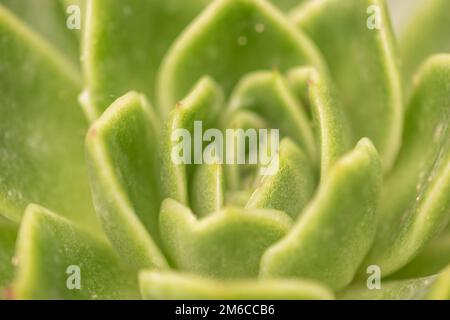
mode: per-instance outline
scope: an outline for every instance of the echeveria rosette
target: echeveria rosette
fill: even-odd
[[[426,0],[401,38],[398,53],[385,3],[381,0],[324,0],[294,1],[239,0],[191,1],[130,0],[122,1],[92,0],[0,0],[0,286],[3,298],[30,299],[279,299],[445,299],[450,298],[450,243],[447,225],[450,215],[450,33],[450,1]],[[279,168],[272,176],[262,176],[256,166],[224,164],[176,165],[171,160],[172,130],[182,128],[192,132],[195,119],[206,128],[280,128]],[[82,8],[83,26],[81,32],[65,29],[65,8],[74,3]],[[381,291],[366,288],[367,266],[379,265],[383,278]],[[81,267],[81,290],[68,290],[66,268],[72,264]],[[369,6],[380,7],[380,28],[367,28]],[[42,15],[34,14],[38,1]]]

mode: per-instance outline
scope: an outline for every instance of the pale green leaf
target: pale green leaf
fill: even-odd
[[[417,9],[417,13],[412,16],[406,29],[400,38],[400,46],[402,57],[402,63],[405,85],[409,84],[413,74],[420,65],[429,55],[436,54],[443,52],[450,53],[450,1],[446,0],[427,0],[422,2]]]
[[[157,149],[159,137],[158,121],[144,96],[131,92],[115,101],[91,127],[86,139],[86,148],[89,171],[95,206],[105,231],[114,247],[127,263],[137,268],[152,267],[167,267],[167,262],[155,243],[159,241],[159,233],[158,226],[161,197],[159,187],[158,153]]]
[[[0,41],[2,50],[0,52],[0,112],[2,119],[2,125],[0,131],[0,213],[15,221],[19,220],[27,204],[33,202],[41,204],[52,209],[91,230],[100,230],[92,206],[83,154],[83,142],[87,124],[82,112],[76,101],[79,88],[79,76],[74,66],[44,40],[20,22],[8,11],[0,6]]]
[[[222,208],[225,200],[225,183],[222,165],[218,163],[214,164],[205,164],[199,165],[195,171],[192,179],[191,188],[193,191],[191,195],[191,202],[192,208],[195,214],[201,217],[205,216]]]
[[[283,72],[288,68],[304,64],[311,64],[325,69],[320,56],[312,43],[299,31],[272,5],[264,0],[219,0],[214,2],[196,18],[175,42],[165,57],[160,69],[158,77],[157,93],[159,105],[163,113],[167,114],[201,76],[210,75],[216,80],[228,95],[240,78],[251,71],[277,68]]]
[[[299,98],[310,110],[320,150],[321,172],[321,180],[325,178],[338,158],[350,149],[350,134],[348,121],[343,111],[343,107],[337,95],[336,89],[330,79],[313,68],[307,67],[292,69],[288,75],[288,80]]]
[[[244,77],[236,87],[231,96],[229,110],[228,112],[233,113],[239,110],[249,110],[259,115],[267,121],[268,125],[272,128],[280,130],[280,136],[288,136],[294,141],[300,145],[311,161],[315,160],[317,156],[317,152],[311,125],[305,112],[302,105],[296,100],[285,81],[278,72],[266,72],[265,71],[252,73]]]
[[[136,273],[123,266],[120,259],[108,244],[95,238],[76,227],[67,220],[37,205],[30,205],[27,209],[18,236],[17,250],[18,272],[13,288],[13,297],[17,299],[132,299],[139,298],[138,286]],[[73,288],[77,283],[74,277],[79,276],[80,289]],[[79,274],[74,271],[71,266],[79,267]]]
[[[317,183],[317,178],[314,169],[305,155],[291,139],[285,137],[280,144],[278,156],[278,166],[276,170],[273,174],[260,176],[260,180],[249,200],[246,206],[248,208],[276,209],[286,213],[295,219],[312,197],[314,191]]]
[[[364,285],[353,285],[338,294],[338,299],[343,300],[423,300],[433,284],[436,280],[436,276],[427,277],[414,279],[393,281],[381,281],[381,289],[375,289],[377,288],[370,289]]]
[[[0,300],[9,298],[7,286],[8,287],[13,278],[14,272],[14,254],[17,231],[18,227],[16,224],[1,217],[0,218]]]
[[[245,280],[219,281],[192,275],[176,273],[148,271],[143,271],[140,275],[140,282],[141,292],[144,299],[159,299],[178,300],[182,299],[223,300],[274,300],[278,299],[295,300],[329,300],[334,298],[333,293],[328,289],[319,283],[309,280],[286,279],[282,280]]]
[[[82,50],[82,58],[86,88],[83,104],[92,119],[97,117],[116,99],[131,90],[143,92],[152,99],[156,72],[161,60],[169,46],[174,39],[209,0],[132,0],[122,1],[100,0],[88,0],[86,23]],[[189,86],[194,85],[194,80]]]
[[[75,63],[79,64],[79,49],[78,40],[73,32],[67,28],[66,21],[68,16],[61,0],[0,0],[0,5],[3,5],[13,12],[25,23],[32,29],[39,33],[66,55]],[[72,2],[75,0],[67,0]]]
[[[177,106],[170,114],[166,121],[161,140],[161,170],[160,179],[163,198],[171,198],[187,205],[189,200],[188,187],[188,169],[190,164],[197,164],[199,158],[203,156],[202,151],[197,149],[202,147],[202,132],[194,132],[195,122],[199,121],[203,131],[207,130],[216,120],[217,113],[223,102],[223,95],[220,89],[213,80],[208,77],[201,78],[187,97],[177,104]],[[186,152],[187,163],[176,163],[173,156],[184,157]],[[178,130],[186,131],[186,135],[177,136]]]
[[[188,208],[171,199],[166,199],[161,206],[160,221],[160,227],[162,238],[167,252],[176,268],[187,271],[220,278],[242,278],[256,276],[259,270],[260,259],[265,250],[287,233],[293,221],[283,212],[274,210],[227,208],[198,220]]]
[[[438,55],[429,59],[421,69],[418,75],[418,81],[406,115],[405,129],[403,137],[403,145],[393,172],[388,178],[382,194],[380,209],[380,222],[375,243],[366,261],[366,265],[375,264],[380,266],[384,277],[393,273],[410,261],[435,237],[444,229],[450,218],[450,149],[450,98],[449,94],[450,78],[450,55]]]
[[[391,168],[401,143],[402,117],[402,96],[400,79],[395,54],[392,32],[388,15],[383,0],[322,0],[308,2],[292,12],[292,18],[296,25],[308,35],[316,44],[324,55],[341,96],[344,109],[354,134],[354,143],[364,136],[371,139],[379,152],[382,160],[385,171]],[[379,20],[379,29],[371,27]],[[377,11],[381,15],[374,15]]]
[[[376,227],[376,212],[378,199],[381,187],[381,167],[378,155],[372,144],[368,139],[361,140],[353,151],[339,159],[331,170],[328,177],[320,186],[316,196],[310,204],[304,211],[288,235],[267,250],[262,259],[261,266],[261,277],[302,277],[316,279],[335,289],[341,289],[350,283],[364,257],[372,244]]]

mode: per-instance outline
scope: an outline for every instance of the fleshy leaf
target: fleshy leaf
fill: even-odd
[[[8,291],[7,287],[13,279],[14,271],[14,254],[17,231],[18,228],[16,224],[8,221],[0,216],[0,300],[9,298],[7,293]]]
[[[264,0],[219,0],[214,2],[196,18],[176,41],[167,54],[161,66],[158,76],[157,91],[159,106],[164,114],[168,113],[182,97],[186,95],[191,86],[202,76],[206,74],[211,76],[220,84],[227,96],[239,79],[247,73],[257,70],[264,70],[276,68],[283,72],[288,68],[304,64],[311,64],[323,69],[325,68],[320,56],[312,43],[299,31],[272,5]]]
[[[201,121],[202,130],[206,130],[215,122],[217,114],[223,102],[223,95],[220,89],[213,80],[208,77],[201,78],[191,92],[184,100],[177,104],[177,107],[171,112],[163,130],[161,150],[161,171],[160,178],[163,198],[171,198],[187,205],[189,197],[188,192],[188,170],[189,164],[194,164],[197,156],[202,156],[202,150],[197,150],[198,147],[202,147],[200,140],[199,146],[195,138],[201,138],[201,132],[194,132],[195,125],[195,121]],[[179,146],[183,147],[188,144],[193,148],[187,156],[190,163],[174,163],[173,154],[177,152],[177,156],[185,157],[183,148],[179,151]],[[189,138],[181,135],[179,137],[177,130],[187,130]]]
[[[84,36],[82,57],[85,79],[87,86],[83,102],[85,108],[92,119],[97,117],[116,99],[131,90],[143,92],[152,99],[156,74],[160,61],[171,43],[175,38],[209,0],[196,0],[192,1],[178,0],[132,0],[122,1],[100,0],[90,0],[87,7],[86,28]]]
[[[78,41],[73,32],[66,27],[66,11],[61,0],[0,0],[0,5],[3,5],[9,9],[31,28],[43,36],[62,52],[71,58],[72,62],[79,63],[79,57]]]
[[[235,135],[234,139],[235,147],[235,161],[231,164],[223,164],[226,186],[233,203],[239,203],[244,206],[252,192],[251,187],[254,177],[248,177],[248,172],[245,170],[248,169],[248,165],[238,164],[237,159],[239,152],[239,148],[243,148],[241,144],[246,144],[242,139],[238,139]],[[228,115],[223,117],[221,126],[223,132],[227,129],[241,129],[245,132],[249,129],[266,129],[270,127],[265,119],[256,113],[245,109],[239,109],[230,112]],[[233,199],[238,200],[237,202],[233,202]]]
[[[226,208],[197,221],[195,215],[188,208],[171,199],[165,199],[161,207],[160,220],[161,236],[168,254],[177,268],[187,271],[220,278],[241,278],[254,276],[258,275],[260,259],[266,248],[274,243],[287,233],[293,221],[283,212],[274,210]]]
[[[328,177],[321,185],[315,198],[302,214],[287,236],[267,250],[262,259],[261,266],[261,277],[301,277],[317,279],[334,289],[341,289],[350,283],[364,257],[372,244],[376,227],[376,211],[381,185],[381,167],[378,155],[371,142],[367,139],[363,139],[358,144],[355,149],[338,160],[330,172]]]
[[[306,154],[312,161],[316,159],[317,152],[311,125],[306,114],[303,109],[302,105],[297,101],[282,77],[276,72],[257,72],[249,74],[241,80],[234,91],[230,99],[230,113],[234,113],[241,109],[253,111],[267,121],[272,128],[280,128],[280,136],[288,136],[293,140],[300,145]]]
[[[274,280],[244,280],[222,281],[214,280],[193,275],[168,272],[144,271],[140,275],[140,281],[141,293],[144,299],[182,300],[186,299],[217,300],[275,300],[279,299],[294,300],[329,300],[334,298],[333,293],[328,289],[319,283],[309,280],[286,279]]]
[[[381,268],[383,276],[387,276],[405,265],[445,228],[450,218],[450,144],[450,101],[449,97],[450,73],[450,55],[439,55],[431,58],[425,63],[418,75],[419,81],[412,98],[406,117],[402,149],[392,174],[388,177],[382,193],[380,208],[380,222],[375,243],[366,261],[366,265],[376,264]]]
[[[409,82],[414,72],[429,55],[436,54],[443,52],[450,52],[450,1],[446,0],[426,0],[418,8],[416,14],[412,16],[405,33],[400,38],[404,78],[404,82]]]
[[[306,156],[296,144],[287,137],[281,141],[278,155],[279,161],[278,168],[275,174],[261,176],[259,184],[250,198],[246,206],[248,208],[276,209],[286,213],[295,219],[311,198],[316,187],[317,179],[315,172]]]
[[[401,143],[402,117],[402,98],[400,78],[395,57],[393,38],[389,19],[383,0],[326,0],[322,1],[311,1],[291,13],[294,21],[317,45],[322,52],[330,68],[331,73],[341,94],[343,105],[354,134],[354,142],[363,137],[371,138],[380,154],[386,172],[392,166]],[[378,18],[374,21],[374,26],[378,23],[380,28],[372,27],[371,18]],[[373,16],[371,9],[376,8],[379,15]]]
[[[370,289],[366,286],[358,285],[352,285],[338,295],[338,299],[343,300],[423,300],[437,278],[436,276],[427,277],[414,279],[393,281],[381,282],[381,289]]]
[[[87,128],[87,124],[82,112],[77,103],[80,80],[75,67],[59,53],[41,38],[16,19],[8,10],[0,6],[0,36],[2,49],[0,53],[0,112],[2,119],[2,125],[0,131],[0,213],[15,221],[19,220],[27,204],[31,202],[38,203],[58,212],[92,230],[100,230],[93,210],[90,196],[83,152],[83,137]]]
[[[215,164],[202,164],[196,169],[190,189],[194,191],[191,196],[192,198],[191,202],[193,210],[198,216],[202,217],[219,210],[223,207],[225,198],[225,184],[222,165],[217,163]]]
[[[158,153],[157,149],[159,137],[158,119],[144,97],[136,93],[131,92],[115,101],[91,127],[86,139],[86,149],[91,183],[96,210],[101,220],[104,229],[112,244],[125,261],[136,268],[153,267],[163,267],[167,266],[165,259],[155,243],[159,241],[159,207],[161,200],[159,189]]]
[[[30,205],[27,209],[19,232],[17,246],[18,271],[15,283],[13,287],[13,296],[17,299],[134,299],[139,297],[136,273],[123,266],[120,259],[108,244],[95,238],[76,227],[67,220],[37,205]]]
[[[344,113],[335,88],[330,79],[313,68],[307,67],[292,69],[288,76],[290,85],[295,87],[299,100],[308,106],[312,114],[313,122],[320,148],[321,170],[321,180],[325,178],[335,162],[346,152],[350,149],[350,133],[347,119]]]
[[[450,300],[450,266],[443,271],[439,275],[432,285],[427,294],[424,298],[431,300]]]
[[[430,242],[412,261],[388,278],[391,279],[406,279],[429,276],[439,273],[443,269],[450,264],[450,234],[447,230],[444,234]]]

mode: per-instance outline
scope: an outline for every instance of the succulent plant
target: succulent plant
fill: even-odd
[[[446,228],[450,215],[450,0],[424,0],[397,43],[385,2],[381,0],[198,0],[192,1],[170,0],[0,0],[0,295],[7,299],[390,299],[450,299],[450,229]],[[276,155],[278,168],[270,175],[261,174],[261,165],[219,161],[192,164],[174,163],[172,156],[178,142],[172,138],[176,128],[195,134],[195,121],[200,121],[205,129],[278,129],[281,139]],[[81,30],[66,28],[67,12],[76,15],[81,19]],[[201,154],[204,140],[188,151],[195,157]],[[247,157],[255,150],[247,149],[243,140],[236,145]]]

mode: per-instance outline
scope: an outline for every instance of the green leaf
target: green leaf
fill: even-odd
[[[256,276],[259,270],[260,259],[265,250],[287,233],[293,221],[283,212],[274,210],[227,208],[199,220],[195,216],[188,208],[171,199],[166,199],[161,206],[160,221],[160,228],[162,237],[167,253],[172,259],[174,266],[182,270],[220,278],[240,278]]]
[[[163,198],[171,198],[187,205],[189,197],[188,192],[188,172],[189,164],[194,164],[197,156],[201,156],[202,150],[197,150],[201,145],[196,145],[196,138],[201,138],[201,132],[194,132],[195,125],[195,121],[201,121],[203,130],[206,130],[215,122],[217,114],[223,102],[223,95],[220,89],[212,79],[208,77],[200,79],[191,92],[185,99],[178,103],[176,108],[171,112],[167,120],[163,131],[161,147],[161,170],[160,179]],[[184,151],[189,152],[188,163],[176,163],[173,158],[173,155],[180,156],[184,156]],[[189,133],[189,137],[177,136],[178,129],[185,130]],[[183,150],[188,143],[192,148],[192,150]]]
[[[344,109],[354,134],[354,142],[363,137],[371,138],[380,154],[385,171],[389,170],[393,164],[401,143],[402,117],[402,98],[400,78],[396,63],[392,32],[389,19],[383,0],[325,0],[323,1],[311,1],[295,10],[291,14],[293,20],[299,28],[305,32],[315,42],[322,52],[330,68],[331,74],[340,92]],[[380,30],[367,28],[373,18],[372,6],[376,6],[380,14]]]
[[[225,190],[224,192],[225,184],[222,164],[215,163],[217,164],[202,164],[196,169],[191,186],[191,190],[195,190],[191,195],[192,200],[191,201],[192,207],[197,216],[202,217],[219,210],[223,207],[225,199]]]
[[[367,139],[362,139],[354,150],[337,161],[326,180],[321,184],[315,198],[302,214],[287,236],[267,250],[262,259],[261,268],[261,277],[305,277],[319,280],[334,289],[341,289],[350,283],[364,257],[372,244],[376,227],[376,209],[381,186],[381,167],[378,155],[371,142]]]
[[[212,280],[198,276],[167,272],[143,271],[140,275],[140,282],[141,292],[144,299],[161,299],[178,300],[182,299],[221,300],[272,300],[276,299],[303,300],[323,299],[326,300],[333,299],[333,293],[322,285],[310,280],[298,280],[294,279],[282,280],[245,280],[223,281]]]
[[[284,138],[280,143],[278,159],[278,168],[273,175],[268,175],[260,176],[260,181],[254,192],[251,196],[246,206],[248,208],[276,209],[284,212],[295,219],[311,198],[315,189],[317,182],[317,178],[315,172],[305,154],[299,149],[295,143],[288,138]]]
[[[381,285],[381,289],[370,289],[366,286],[360,285],[353,285],[338,294],[338,299],[343,300],[423,300],[437,278],[436,276],[431,276],[422,278],[406,280],[382,282]]]
[[[412,261],[388,278],[390,279],[404,279],[422,277],[433,275],[438,273],[448,265],[450,264],[450,235],[448,229],[444,234],[433,240],[422,250],[418,254]]]
[[[392,174],[387,180],[383,192],[380,207],[380,224],[374,246],[366,260],[366,264],[376,264],[380,266],[384,277],[393,273],[410,261],[435,237],[444,229],[450,218],[450,145],[450,100],[448,95],[450,82],[450,55],[438,55],[429,59],[421,69],[418,75],[419,80],[406,115],[405,128],[403,139],[403,146]]]
[[[448,31],[450,28],[450,2],[447,0],[427,0],[417,9],[417,13],[411,17],[409,24],[404,33],[400,38],[400,47],[402,55],[402,66],[404,77],[404,81],[410,81],[412,75],[424,60],[429,56],[433,54],[437,54],[443,52],[450,52],[450,34]]]
[[[253,192],[252,185],[254,178],[253,172],[248,173],[248,168],[255,169],[258,165],[242,164],[238,164],[239,150],[246,147],[244,139],[239,139],[235,134],[234,139],[235,146],[234,155],[234,160],[232,164],[224,164],[223,167],[227,191],[229,192],[227,198],[231,199],[233,203],[239,203],[239,206],[245,206],[245,205],[251,194]],[[222,131],[226,131],[226,129],[241,129],[245,132],[249,129],[266,129],[270,127],[265,119],[258,114],[252,111],[244,109],[233,110],[229,107],[220,121],[221,125]],[[247,149],[247,153],[252,150]],[[267,134],[271,134],[269,130]],[[233,202],[235,200],[239,200],[237,202]]]
[[[350,149],[350,135],[348,122],[338,97],[333,82],[325,75],[319,73],[316,69],[309,67],[304,67],[291,70],[288,75],[290,84],[294,87],[300,100],[310,108],[316,133],[320,148],[321,170],[321,178],[322,180],[327,176],[333,165],[342,155]]]
[[[3,117],[0,133],[0,213],[12,220],[18,221],[28,203],[33,202],[41,204],[64,215],[74,221],[93,231],[100,230],[92,207],[83,155],[83,137],[88,126],[81,110],[76,102],[80,81],[76,68],[58,52],[14,17],[10,12],[0,6],[0,36],[2,49],[0,53],[0,113]]]
[[[90,178],[95,206],[106,234],[115,248],[125,261],[136,268],[153,267],[167,267],[167,262],[155,243],[159,243],[159,206],[162,198],[159,189],[158,150],[155,142],[159,140],[158,120],[144,96],[131,92],[115,101],[91,127],[86,139],[86,148]]]
[[[8,289],[6,289],[12,280],[14,275],[14,254],[17,231],[18,228],[16,224],[6,220],[0,217],[0,300],[4,298],[8,298]]]
[[[78,64],[79,60],[79,48],[78,41],[73,32],[67,28],[66,23],[66,10],[61,0],[0,0],[0,5],[3,5],[10,10],[32,29],[43,36],[62,52],[70,58],[73,62]]]
[[[163,56],[171,43],[175,38],[209,0],[196,0],[192,1],[176,0],[157,1],[153,0],[133,0],[121,1],[99,0],[89,0],[87,7],[86,28],[84,36],[82,58],[86,86],[86,92],[84,98],[84,105],[92,120],[96,118],[116,99],[131,90],[142,92],[152,98],[154,89],[156,72]]]
[[[450,298],[450,266],[448,266],[437,278],[432,285],[427,294],[424,298],[431,300],[449,300]]]
[[[134,299],[139,297],[136,274],[122,265],[120,259],[106,243],[95,238],[81,230],[66,220],[43,208],[36,205],[30,205],[27,209],[18,235],[17,254],[19,267],[13,291],[13,296],[18,299]],[[70,285],[76,285],[75,277],[79,275],[81,289],[74,288]],[[79,273],[72,271],[74,267],[79,267]]]
[[[325,68],[320,57],[313,44],[284,17],[274,6],[264,0],[219,0],[214,2],[198,17],[192,23],[175,42],[165,57],[159,72],[157,88],[158,104],[164,114],[168,113],[182,97],[186,95],[191,86],[202,76],[206,74],[211,76],[220,84],[227,96],[241,77],[252,71],[276,68],[284,72],[288,68],[304,64],[311,64],[317,66],[321,69]]]
[[[233,113],[239,110],[249,110],[259,115],[268,122],[271,128],[280,129],[280,136],[288,136],[301,146],[304,151],[309,158],[314,161],[317,155],[316,147],[312,130],[311,125],[303,108],[296,100],[285,81],[277,72],[266,72],[265,71],[252,73],[246,76],[241,80],[232,94],[230,100],[229,113]]]

